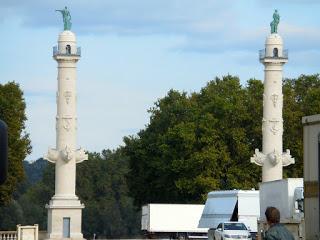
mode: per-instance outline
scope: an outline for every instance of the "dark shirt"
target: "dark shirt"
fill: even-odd
[[[273,224],[266,233],[265,236],[264,240],[294,240],[294,238],[292,234],[281,224]]]

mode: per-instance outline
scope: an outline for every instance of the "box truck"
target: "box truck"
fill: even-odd
[[[215,191],[209,192],[207,198],[203,212],[200,219],[198,227],[201,228],[207,228],[212,229],[209,231],[214,231],[220,223],[233,221],[236,222],[240,222],[244,223],[253,236],[255,236],[258,228],[257,224],[260,213],[259,195],[259,191],[253,190],[228,190],[226,191]]]
[[[208,229],[204,228],[198,228],[198,223],[202,213],[204,205],[188,204],[148,204],[142,207],[141,230],[146,238],[167,239],[206,239],[207,235]]]

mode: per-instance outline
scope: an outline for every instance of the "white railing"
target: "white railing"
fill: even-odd
[[[0,240],[17,240],[17,231],[0,231]]]
[[[261,49],[263,50],[259,50],[259,59],[262,60],[266,58],[281,59],[288,59],[288,51],[289,50],[285,49],[282,51],[282,55],[281,53],[277,53],[277,55],[267,55],[265,49]]]
[[[61,55],[62,56],[81,56],[81,47],[77,47],[76,51],[72,50],[71,47],[69,49],[65,48],[59,48],[58,46],[54,46],[53,49],[53,56]]]

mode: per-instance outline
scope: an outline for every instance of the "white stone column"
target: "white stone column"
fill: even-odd
[[[48,239],[61,239],[66,238],[79,239],[83,239],[81,228],[81,217],[84,206],[79,200],[75,193],[76,175],[76,164],[88,159],[83,149],[76,149],[77,143],[77,118],[76,103],[77,99],[76,84],[76,66],[77,62],[80,58],[80,48],[77,48],[76,41],[76,35],[72,32],[67,30],[60,33],[58,41],[58,46],[54,47],[53,58],[58,62],[58,90],[56,96],[57,105],[56,126],[56,148],[50,149],[45,157],[49,161],[55,164],[55,194],[47,206],[48,212]],[[69,237],[65,237],[67,229],[69,232]],[[70,227],[66,228],[68,221]]]
[[[281,37],[276,33],[272,33],[266,38],[265,49],[260,51],[260,62],[265,65],[264,83],[263,106],[262,133],[263,138],[262,141],[262,153],[257,148],[254,155],[251,159],[252,162],[262,166],[262,182],[272,181],[282,179],[282,170],[283,166],[287,166],[294,163],[294,158],[292,158],[288,149],[283,154],[283,144],[282,140],[283,132],[283,120],[282,116],[283,104],[282,83],[283,75],[282,77],[283,66],[288,60],[288,55],[286,50],[283,50],[283,42]]]

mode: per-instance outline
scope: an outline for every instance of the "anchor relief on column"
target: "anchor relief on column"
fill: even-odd
[[[274,108],[279,107],[282,109],[283,101],[283,95],[281,95],[283,94],[279,95],[275,93],[270,96],[270,100],[272,101],[273,105]]]
[[[73,117],[68,115],[65,115],[61,117],[59,116],[56,117],[56,129],[58,130],[59,128],[64,130],[64,131],[68,132],[74,127],[75,123],[73,121],[74,118]]]
[[[283,123],[283,121],[284,120],[275,118],[269,119],[263,118],[262,121],[262,133],[266,133],[265,132],[268,128],[273,135],[277,135],[279,132],[281,136],[283,133],[283,125],[279,123]]]
[[[271,101],[273,102],[273,106],[276,107],[277,106],[278,96],[277,94],[272,94],[271,97]]]
[[[269,120],[270,126],[270,131],[274,134],[272,135],[276,135],[278,132],[279,131],[281,130],[281,126],[277,126],[280,124],[277,124],[281,121],[277,119],[271,119]]]
[[[263,118],[262,121],[262,130],[263,134],[268,128],[270,130],[273,135],[277,135],[277,133],[280,133],[282,136],[283,131],[283,127],[282,124],[278,124],[283,122],[283,120],[281,120],[274,118],[268,120],[265,118]]]

